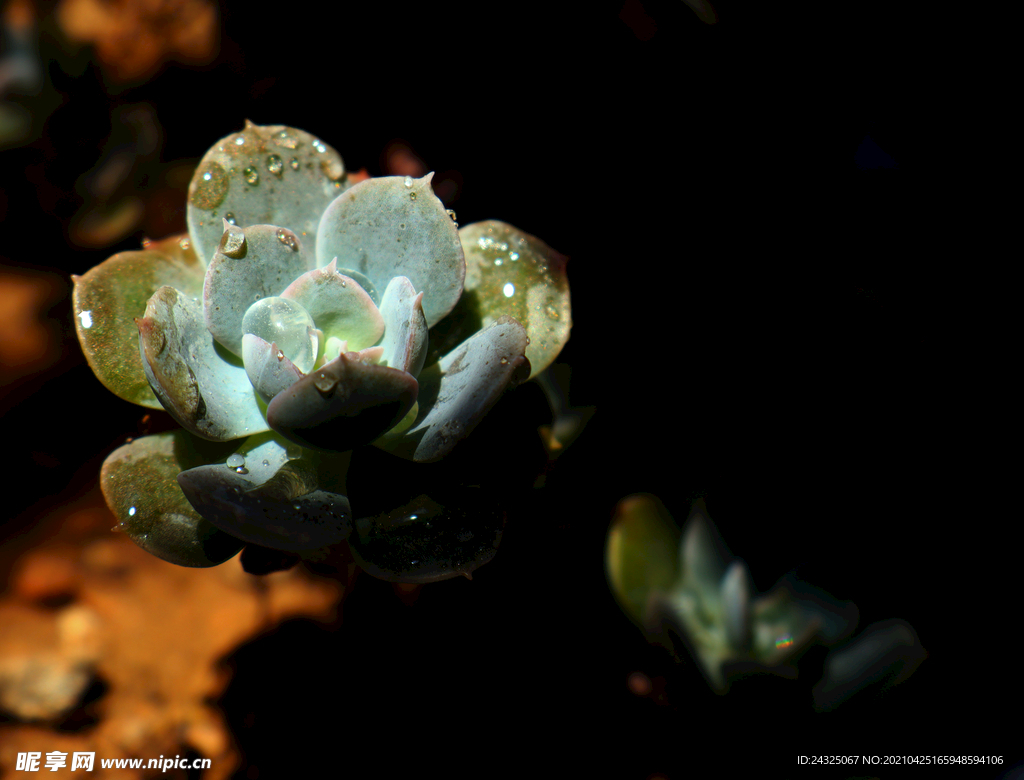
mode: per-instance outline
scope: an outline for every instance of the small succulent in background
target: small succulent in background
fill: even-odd
[[[423,463],[440,461],[475,427],[506,389],[539,373],[552,363],[568,339],[571,317],[564,258],[535,237],[496,221],[459,227],[430,188],[431,179],[394,176],[354,181],[336,151],[301,129],[247,124],[241,132],[222,138],[202,159],[189,187],[188,233],[115,255],[75,280],[73,303],[78,336],[90,366],[104,385],[124,400],[169,412],[184,430],[139,438],[114,451],[102,466],[101,483],[107,502],[132,540],[159,557],[184,566],[216,566],[248,543],[289,553],[313,551],[348,540],[363,567],[382,578],[418,583],[468,573],[493,556],[501,530],[492,519],[476,530],[465,513],[449,512],[425,495],[378,517],[353,519],[346,479],[351,451],[370,443],[403,459]],[[378,484],[351,486],[364,492],[382,489],[388,474]]]
[[[926,656],[911,626],[896,619],[871,625],[855,639],[840,645],[853,631],[859,614],[853,603],[840,603],[823,591],[791,578],[784,578],[771,592],[757,597],[747,565],[741,560],[732,560],[708,514],[702,498],[696,501],[681,531],[656,498],[639,494],[620,501],[607,539],[606,566],[612,590],[626,614],[645,631],[650,641],[675,651],[674,636],[680,640],[699,665],[711,688],[718,694],[728,693],[732,676],[760,671],[795,679],[800,655],[814,643],[833,647],[826,660],[825,675],[813,690],[815,709],[830,710],[867,685],[879,682],[890,686],[908,677]]]

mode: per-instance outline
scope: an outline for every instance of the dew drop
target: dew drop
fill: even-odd
[[[301,458],[302,451],[300,447],[292,445],[294,446],[286,446],[286,456],[288,460],[293,460]]]
[[[410,188],[413,186],[413,182],[412,177],[408,176],[407,175],[404,179],[404,185],[406,188]]]
[[[267,459],[263,459],[262,464],[265,467],[269,466],[269,460]]]
[[[240,466],[234,469],[236,473],[244,475],[249,473],[248,469],[244,466]]]
[[[229,188],[229,178],[227,173],[221,165],[212,161],[204,164],[200,169],[199,175],[195,178],[190,186],[189,201],[195,207],[206,210],[211,210],[217,207],[223,200]]]
[[[276,357],[279,362],[283,360],[285,356],[283,352],[280,350],[277,351]]]
[[[515,286],[510,282],[504,285],[502,289],[504,296],[509,298],[513,296],[515,292]]]
[[[183,237],[178,242],[179,247],[182,251],[186,251],[191,247],[190,241],[187,237]]]
[[[506,357],[502,357],[500,360],[501,365],[507,365],[509,361]]]
[[[142,238],[142,249],[148,249],[152,245],[153,241],[147,237]]]
[[[277,347],[278,361],[287,355],[299,370],[305,372],[311,370],[315,362],[318,340],[311,316],[302,306],[293,300],[273,296],[268,297],[249,307],[242,319],[242,334],[252,334]]]
[[[93,323],[91,312],[91,310],[80,312],[79,315],[83,329],[87,329],[92,327]]]
[[[128,515],[130,516],[134,516],[136,514],[137,510],[135,506],[131,506],[128,511]]]
[[[292,150],[296,149],[300,142],[295,138],[288,134],[287,130],[282,130],[273,137],[273,142],[279,147]]]
[[[274,153],[267,158],[267,167],[270,172],[275,175],[280,176],[284,167],[283,159]]]
[[[509,253],[509,257],[511,261],[515,261],[519,259],[519,255],[517,252],[513,251]]]
[[[240,135],[235,140],[235,144],[239,146],[242,146],[245,142],[245,141],[244,137]]]
[[[298,251],[297,237],[292,231],[285,229],[279,228],[276,235],[279,241],[293,251]]]
[[[410,199],[412,200],[416,200],[417,196],[418,195],[414,192],[410,192]]]
[[[336,379],[323,371],[317,373],[314,379],[314,385],[320,393],[326,395],[332,393],[337,384],[337,379]]]
[[[317,152],[322,154],[327,151],[327,147],[323,142],[318,139],[314,139],[312,144],[314,148]]]
[[[293,157],[289,162],[290,167],[294,170],[298,170],[300,166],[299,162],[297,158]]]
[[[247,242],[244,233],[239,229],[225,231],[222,237],[220,251],[229,257],[239,259],[245,256],[247,252]]]
[[[238,453],[234,453],[227,458],[226,465],[231,468],[236,468],[244,465],[246,459],[242,455]]]
[[[234,214],[228,211],[224,216],[224,218],[229,224],[233,225],[237,225],[237,220]]]
[[[559,320],[559,314],[555,307],[548,305],[545,310],[549,318],[555,320]]]
[[[247,183],[254,186],[254,185],[258,184],[259,178],[259,174],[255,167],[249,166],[243,170],[244,177]]]

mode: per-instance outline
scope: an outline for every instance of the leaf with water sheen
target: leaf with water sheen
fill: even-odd
[[[218,249],[230,252],[218,251],[214,256],[206,273],[203,291],[203,312],[206,325],[217,341],[237,355],[241,355],[242,325],[243,319],[250,306],[260,300],[281,295],[291,282],[306,271],[312,259],[290,231],[270,225],[256,225],[245,228],[226,226]]]
[[[490,220],[464,226],[459,231],[466,262],[464,293],[457,309],[475,315],[466,318],[470,322],[477,319],[484,328],[505,314],[512,317],[524,325],[530,340],[526,353],[532,367],[531,377],[537,375],[553,362],[568,340],[571,327],[570,293],[566,271],[566,258],[538,238],[504,222]]]
[[[139,546],[162,559],[178,565],[193,567],[216,566],[234,555],[242,548],[242,541],[219,530],[199,515],[185,497],[175,479],[179,472],[203,462],[204,458],[196,448],[196,444],[184,430],[138,438],[116,450],[105,460],[101,470],[100,484],[105,500],[119,521],[119,527]]]
[[[187,213],[188,228],[197,252],[204,263],[209,261],[221,239],[223,218],[244,226],[259,224],[285,226],[297,234],[313,257],[315,252],[317,224],[327,205],[348,187],[341,158],[333,148],[304,131],[282,125],[260,126],[247,122],[244,130],[224,137],[209,149],[200,162],[189,186]]]
[[[391,582],[424,583],[464,576],[471,579],[472,572],[493,559],[500,542],[505,520],[505,511],[479,488],[462,486],[456,490],[441,491],[439,501],[424,493],[396,508],[370,518],[361,518],[355,522],[357,533],[349,542],[357,563],[373,576]]]
[[[430,185],[432,173],[420,179],[393,176],[370,179],[354,186],[337,198],[325,211],[317,232],[317,266],[323,266],[336,257],[338,271],[350,269],[365,275],[378,290],[383,290],[395,276],[406,276],[417,291],[424,292],[423,309],[429,328],[452,310],[462,293],[465,271],[465,261],[457,229]]]
[[[133,319],[144,315],[147,302],[156,290],[165,285],[175,287],[190,296],[201,296],[205,268],[191,247],[188,237],[181,235],[154,242],[143,250],[119,252],[81,276],[74,277],[73,306],[77,335],[90,367],[104,385],[122,399],[151,408],[162,408],[146,378],[138,348],[138,332]]]

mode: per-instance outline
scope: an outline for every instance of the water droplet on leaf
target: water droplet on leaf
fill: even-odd
[[[297,158],[293,157],[289,162],[290,167],[294,170],[298,170],[300,166],[299,162]]]
[[[244,169],[243,175],[246,181],[249,185],[254,185],[258,184],[259,178],[259,174],[255,167],[249,166]]]
[[[273,137],[273,142],[279,147],[293,150],[297,148],[299,144],[298,140],[288,134],[287,130],[282,130]]]
[[[236,468],[245,464],[245,457],[238,453],[234,453],[227,458],[226,465],[231,468]]]
[[[300,371],[307,372],[314,366],[318,345],[318,339],[314,332],[315,326],[310,314],[299,304],[292,300],[279,297],[267,297],[249,307],[242,320],[242,332],[256,335],[268,343],[275,343],[281,353],[288,356]]]
[[[195,207],[206,210],[211,210],[219,205],[223,200],[229,188],[229,178],[227,173],[221,165],[215,162],[207,162],[200,168],[199,175],[194,179],[190,188],[189,201]]]
[[[314,379],[314,385],[321,394],[327,395],[333,392],[337,384],[337,380],[335,378],[323,371],[317,373]]]
[[[296,235],[290,230],[279,228],[276,235],[279,241],[293,251],[298,251],[298,244]]]
[[[280,176],[284,167],[283,159],[274,153],[267,158],[267,168],[272,174]]]
[[[221,247],[221,252],[229,257],[237,259],[244,257],[247,252],[247,242],[244,233],[240,230],[234,230],[226,231],[222,238]]]

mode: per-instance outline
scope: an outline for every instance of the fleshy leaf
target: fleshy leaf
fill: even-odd
[[[416,293],[412,283],[405,277],[395,277],[389,284],[382,299],[380,311],[386,325],[382,344],[386,365],[405,371],[418,377],[426,358],[428,340],[428,329],[422,307],[423,293]]]
[[[651,590],[668,592],[678,577],[677,553],[680,531],[659,501],[652,496],[634,495],[619,502],[608,536],[606,552],[606,567],[614,594],[627,613],[636,623],[643,625],[644,612]]]
[[[221,241],[223,219],[242,225],[270,224],[286,226],[296,233],[312,256],[315,250],[317,223],[326,208],[347,186],[342,160],[334,149],[304,131],[280,125],[258,126],[248,122],[243,130],[225,137],[208,150],[200,162],[189,187],[187,214],[189,232],[199,256],[206,262]]]
[[[465,271],[464,255],[455,225],[430,187],[432,173],[421,179],[406,177],[382,177],[370,179],[355,185],[332,202],[323,215],[317,233],[317,266],[324,266],[333,258],[337,258],[337,269],[343,273],[351,269],[367,276],[377,289],[384,289],[393,277],[406,276],[416,289],[424,293],[423,309],[428,325],[432,326],[451,311],[462,293]]]
[[[326,339],[335,338],[348,341],[348,351],[358,351],[376,343],[384,332],[385,326],[381,313],[365,290],[353,279],[338,272],[334,260],[325,267],[308,271],[294,279],[282,293],[281,297],[296,301],[306,309]]]
[[[478,333],[420,374],[421,389],[419,398],[420,414],[416,424],[400,439],[389,437],[375,443],[391,452],[420,462],[433,462],[443,457],[463,438],[467,436],[508,387],[527,378],[529,371],[529,362],[524,356],[527,338],[524,329],[513,319],[504,316],[488,328]]]
[[[358,564],[374,577],[393,582],[422,583],[438,581],[458,576],[471,577],[471,573],[494,557],[501,538],[505,517],[504,510],[492,501],[488,501],[480,488],[463,487],[440,502],[426,495],[421,495],[390,512],[356,521],[357,534],[349,542]]]
[[[288,388],[304,375],[285,354],[277,348],[276,342],[268,344],[263,338],[247,333],[242,339],[242,352],[246,373],[250,382],[267,404],[280,392]]]
[[[815,710],[830,711],[854,694],[869,686],[884,690],[905,681],[928,656],[912,626],[903,620],[889,620],[873,624],[865,629],[858,637],[841,649],[833,650],[826,659],[824,676],[813,688]]]
[[[177,481],[188,500],[201,515],[223,530],[248,542],[275,549],[295,552],[308,551],[339,543],[348,538],[352,528],[350,505],[345,495],[320,488],[316,455],[307,451],[289,454],[291,446],[269,433],[248,439],[242,448],[223,464],[206,465],[184,471],[177,476]]]
[[[684,526],[681,551],[682,575],[685,587],[696,590],[707,603],[717,605],[719,601],[719,586],[725,571],[725,554],[724,546],[713,524],[708,517],[704,501],[702,497],[696,501]]]
[[[418,389],[417,380],[408,373],[391,368],[362,362],[357,353],[349,352],[313,371],[276,396],[267,408],[267,421],[271,428],[286,438],[301,445],[325,451],[345,451],[369,443],[402,420],[416,401]]]
[[[750,624],[750,610],[751,590],[750,577],[746,565],[738,559],[731,564],[722,581],[721,590],[721,600],[726,637],[731,647],[737,650],[746,650],[750,642],[751,633]]]
[[[532,366],[531,377],[537,375],[553,362],[568,340],[571,326],[570,292],[566,271],[566,258],[541,240],[506,223],[490,220],[464,226],[459,231],[466,259],[465,293],[458,309],[472,310],[484,328],[505,314],[513,317],[525,327],[530,341],[526,354]]]
[[[177,473],[203,461],[185,430],[171,432],[137,439],[115,450],[104,462],[100,478],[101,488],[106,502],[119,521],[119,527],[139,546],[164,560],[181,566],[200,567],[215,566],[234,556],[242,547],[242,541],[221,531],[195,512],[175,480]]]
[[[144,316],[148,299],[164,284],[174,287],[191,296],[201,295],[205,265],[198,259],[186,234],[153,243],[143,250],[118,253],[81,276],[74,276],[73,307],[78,338],[91,369],[107,388],[124,400],[152,408],[161,407],[147,381],[138,350],[137,331],[132,318]]]
[[[293,280],[307,270],[308,256],[302,245],[291,231],[271,225],[263,224],[242,228],[225,224],[221,243],[206,272],[203,291],[203,312],[207,328],[217,341],[237,355],[241,355],[242,321],[250,306],[262,299],[279,296]]]
[[[227,363],[217,352],[213,338],[206,328],[200,304],[171,287],[162,287],[149,299],[144,318],[136,320],[139,332],[139,347],[146,376],[165,409],[186,429],[203,438],[222,442],[268,430],[244,368]]]

